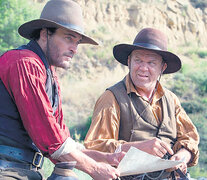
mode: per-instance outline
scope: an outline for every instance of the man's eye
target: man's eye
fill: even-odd
[[[80,44],[83,40],[82,39],[78,41],[78,44]]]
[[[140,63],[142,61],[139,59],[135,59],[135,62]]]
[[[69,36],[67,37],[65,38],[69,40],[73,39]]]
[[[154,62],[150,62],[148,63],[152,66],[155,66],[157,64]]]
[[[76,43],[79,44],[80,44],[82,40],[80,40]]]

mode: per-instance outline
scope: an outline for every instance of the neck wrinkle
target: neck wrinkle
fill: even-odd
[[[155,88],[150,89],[152,90],[144,89],[138,89],[136,86],[136,90],[139,95],[144,99],[148,101],[150,103],[151,103],[154,95],[157,89],[157,84],[159,83],[156,83],[154,87]]]

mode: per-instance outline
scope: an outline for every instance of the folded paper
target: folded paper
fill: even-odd
[[[134,147],[131,147],[126,154],[119,164],[118,167],[119,172],[120,170],[121,176],[140,174],[150,172],[152,172],[166,169],[174,167],[184,161],[184,159],[180,161],[166,160],[142,151]]]

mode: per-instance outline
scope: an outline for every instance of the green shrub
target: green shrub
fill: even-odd
[[[90,116],[85,123],[81,124],[75,125],[74,126],[70,128],[70,132],[72,136],[75,140],[82,141],[84,140],[87,133],[89,129],[91,123],[92,117]]]
[[[193,101],[189,101],[181,103],[183,108],[185,109],[186,113],[196,113],[204,111],[205,109],[202,104],[203,103],[198,102],[194,100]]]
[[[199,8],[203,10],[207,7],[207,1],[205,0],[190,0],[191,3],[195,8]]]
[[[207,103],[207,97],[203,97],[205,98],[202,98],[202,102],[206,107]]]
[[[207,177],[207,174],[206,169],[202,168],[200,168],[199,166],[196,166],[188,168],[189,172],[190,172],[191,178],[192,178]]]
[[[40,9],[38,4],[36,3],[34,6],[33,1],[23,0],[0,0],[0,17],[1,21],[0,26],[0,54],[9,49],[15,48],[27,42],[27,40],[23,38],[21,38],[17,31],[18,27],[25,22],[32,19],[37,18],[39,17],[40,13]]]
[[[207,94],[207,77],[206,70],[200,70],[199,72],[195,72],[190,75],[190,76],[192,80],[194,84],[195,82],[199,95],[203,96],[206,92]]]
[[[189,81],[188,77],[186,76],[182,73],[179,73],[175,74],[173,82],[171,89],[176,95],[180,97],[184,96],[185,93],[189,90],[190,90],[189,88],[189,84],[191,83],[188,83]]]
[[[185,75],[186,74],[190,74],[192,71],[192,65],[190,64],[183,64],[181,70],[181,71],[183,75],[184,77]]]
[[[200,58],[206,58],[207,56],[207,51],[198,51],[198,53],[196,54],[198,54]]]
[[[191,49],[186,52],[185,51],[185,55],[190,56],[196,55],[200,58],[204,58],[207,57],[207,51],[205,50],[201,50],[197,48],[192,48],[194,49]]]
[[[207,169],[207,143],[206,145],[207,139],[207,129],[206,131],[207,123],[207,112],[203,111],[205,112],[189,114],[189,116],[197,128],[198,132],[200,136],[199,151],[200,151],[199,156],[199,164],[195,167],[197,167],[196,170],[197,172],[194,177],[199,177],[201,176],[207,177],[207,173],[206,175]],[[207,106],[204,106],[205,109],[207,109]],[[204,175],[205,173],[205,176]]]

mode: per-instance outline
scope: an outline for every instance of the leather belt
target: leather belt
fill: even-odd
[[[9,161],[4,160],[0,160],[0,168],[19,168],[24,169],[33,170],[37,171],[39,169],[31,164],[21,163],[20,163]]]
[[[5,156],[11,157],[15,159],[27,162],[29,165],[30,166],[34,166],[36,168],[41,168],[43,164],[44,160],[42,153],[38,152],[36,152],[19,148],[9,146],[1,145],[0,146],[0,156],[3,155],[7,155]],[[20,164],[22,163],[17,163]],[[22,164],[24,164],[23,162]]]

